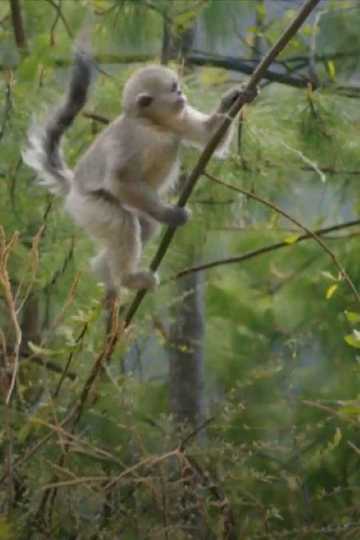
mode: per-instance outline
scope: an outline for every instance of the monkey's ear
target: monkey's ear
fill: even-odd
[[[136,100],[137,104],[141,107],[143,108],[147,107],[152,103],[153,99],[149,94],[145,93],[141,93],[137,96]]]

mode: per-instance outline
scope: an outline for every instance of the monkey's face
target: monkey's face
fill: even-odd
[[[173,116],[182,111],[186,103],[186,98],[182,92],[179,82],[175,74],[161,71],[153,77],[147,81],[143,91],[138,98],[138,104],[141,111],[144,115],[160,120],[169,118],[169,116]]]
[[[179,81],[175,72],[162,66],[150,66],[141,70],[130,79],[124,93],[124,105],[126,108],[127,102],[135,101],[137,113],[143,116],[148,117],[161,123],[168,123],[168,120],[181,112],[184,108],[187,101],[185,96],[182,92]]]

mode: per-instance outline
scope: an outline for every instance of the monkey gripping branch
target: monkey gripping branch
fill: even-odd
[[[204,149],[188,178],[184,188],[179,198],[177,205],[182,208],[185,206],[198,180],[205,170],[207,165],[234,119],[241,109],[244,103],[242,96],[240,96],[237,101],[233,104],[223,122]],[[245,88],[245,94],[256,94],[256,88],[266,70],[278,55],[285,47],[320,1],[321,0],[307,0],[295,18],[271,49],[262,60],[254,71]],[[160,265],[175,234],[176,228],[169,225],[161,241],[157,251],[150,265],[151,272],[156,272]],[[144,288],[138,292],[133,301],[129,307],[125,317],[125,328],[130,324],[141,303],[147,292]]]

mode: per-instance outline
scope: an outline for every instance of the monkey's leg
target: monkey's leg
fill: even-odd
[[[139,220],[132,214],[127,212],[126,218],[123,221],[116,235],[112,236],[106,247],[106,258],[108,267],[109,267],[112,280],[117,287],[123,286],[132,289],[150,289],[155,287],[158,283],[157,277],[151,272],[138,270],[138,266],[142,253],[141,230]]]
[[[67,198],[66,207],[76,223],[83,227],[94,240],[102,245],[103,249],[92,261],[93,270],[104,283],[108,292],[118,291],[121,286],[138,289],[155,287],[159,281],[152,272],[139,272],[137,268],[142,253],[141,232],[140,225],[137,217],[130,212],[120,207],[115,206],[106,201],[87,196],[73,190]]]
[[[96,256],[91,259],[91,267],[93,272],[105,286],[105,294],[103,303],[105,310],[105,322],[106,332],[109,333],[113,330],[113,321],[118,298],[118,291],[112,279],[110,269],[107,260],[107,253],[106,249],[102,249]]]
[[[91,259],[91,268],[93,272],[98,278],[101,282],[105,284],[107,292],[113,292],[116,288],[113,282],[107,260],[107,249],[102,249],[96,256]]]

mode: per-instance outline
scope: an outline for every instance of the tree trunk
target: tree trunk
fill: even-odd
[[[170,60],[180,60],[186,62],[187,55],[191,50],[195,36],[195,25],[179,34],[174,33],[170,22],[164,18],[163,25],[163,33],[161,57],[161,63],[166,66]]]
[[[178,282],[177,289],[180,299],[174,310],[175,319],[170,330],[169,365],[169,387],[171,410],[178,423],[190,424],[195,429],[204,421],[204,398],[203,393],[204,379],[203,352],[204,320],[202,290],[200,273],[193,273]]]
[[[20,0],[10,0],[10,6],[12,22],[15,40],[17,47],[22,50],[25,50],[27,46],[21,10],[20,4]]]

